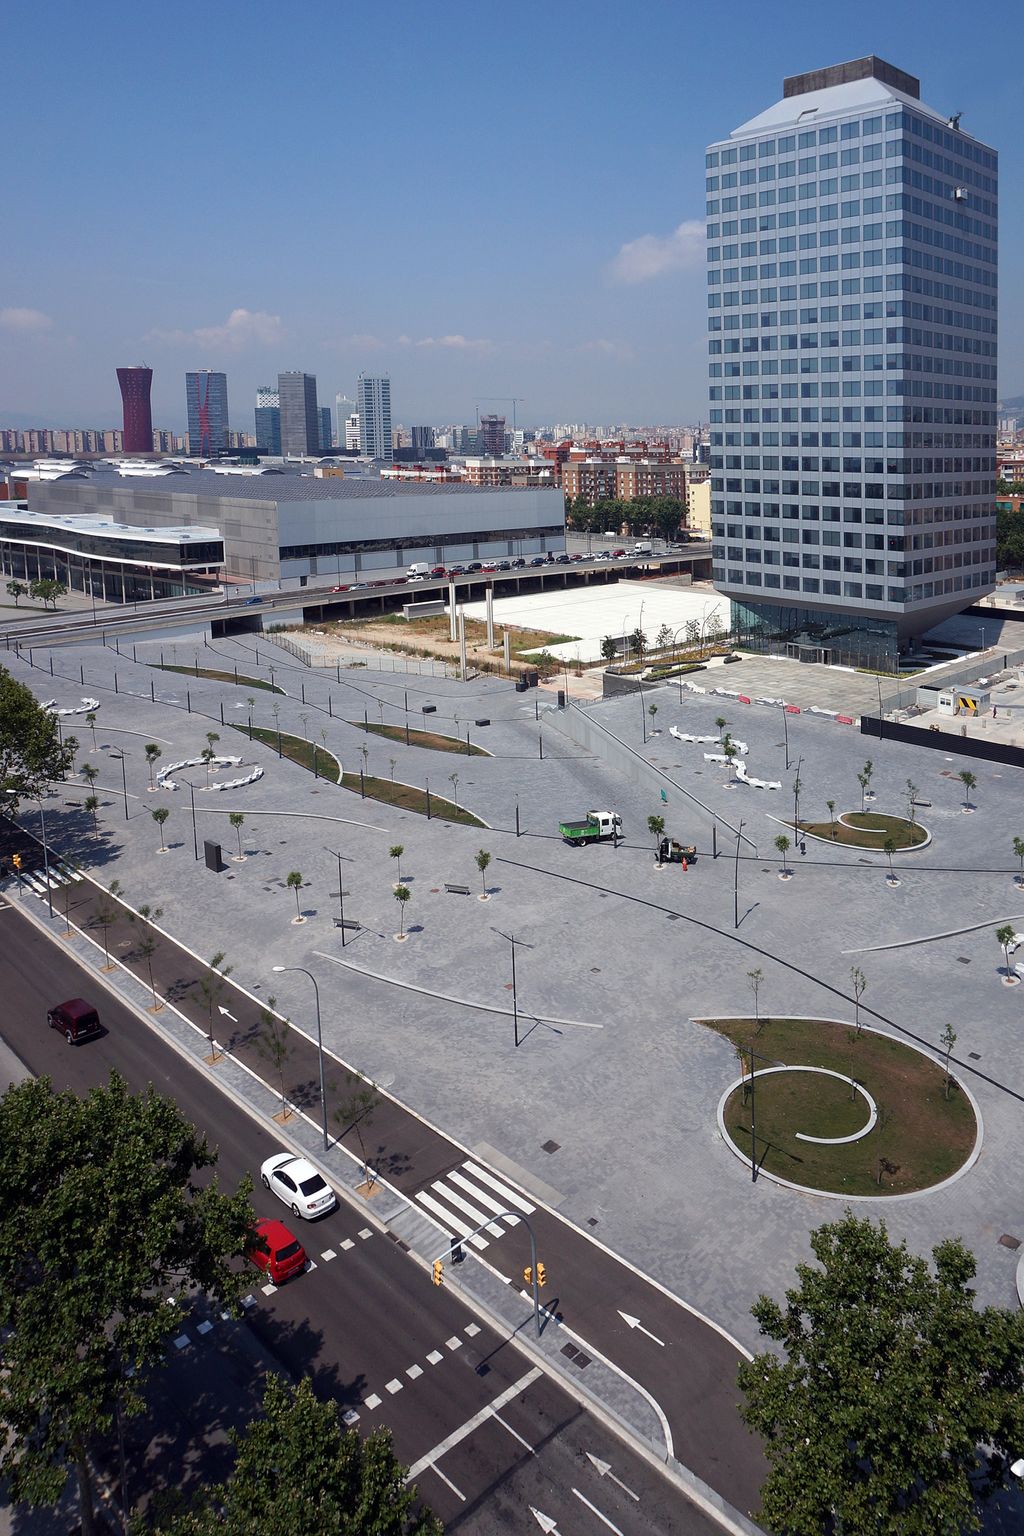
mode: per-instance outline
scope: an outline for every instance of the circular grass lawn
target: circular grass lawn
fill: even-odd
[[[753,1019],[706,1019],[697,1021],[730,1039],[745,1059],[744,1075],[749,1079],[750,1049],[756,1053],[756,1152],[759,1169],[806,1189],[853,1196],[890,1196],[926,1190],[948,1179],[970,1158],[980,1130],[970,1098],[954,1078],[947,1089],[944,1067],[905,1043],[874,1032],[833,1021],[770,1018],[758,1030]],[[726,1134],[742,1157],[751,1155],[751,1099],[749,1084],[732,1088],[721,1107]],[[815,1143],[796,1136],[835,1138],[853,1136],[868,1125],[869,1109],[864,1097],[837,1079],[810,1072],[764,1073],[767,1067],[780,1065],[819,1067],[854,1078],[877,1104],[878,1121],[868,1133],[844,1144]]]
[[[835,821],[816,822],[800,821],[799,829],[825,841],[883,852],[885,842],[891,837],[897,849],[906,850],[920,846],[928,840],[928,834],[921,825],[906,818],[875,812],[848,812],[840,815]]]

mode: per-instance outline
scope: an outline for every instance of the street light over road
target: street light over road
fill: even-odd
[[[329,1143],[326,1099],[321,1010],[318,984],[313,973],[303,967],[274,965],[271,969],[276,973],[299,972],[307,976],[313,984],[316,1007],[318,1062],[319,1070],[319,1086],[321,1102],[323,1146],[326,1152]]]

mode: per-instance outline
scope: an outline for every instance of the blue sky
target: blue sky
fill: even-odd
[[[704,416],[703,147],[781,96],[782,76],[874,52],[921,78],[923,99],[941,112],[963,111],[963,128],[1001,150],[1001,390],[1024,392],[1019,82],[1000,65],[1000,44],[1018,36],[1019,8],[1001,0],[972,11],[959,0],[686,4],[654,0],[521,0],[510,6],[416,0],[219,4],[55,0],[43,10],[16,0],[4,13],[6,220],[0,255],[0,422],[111,425],[120,420],[114,367],[144,360],[154,367],[154,422],[182,426],[186,367],[225,368],[234,427],[251,430],[254,387],[287,367],[316,372],[322,404],[353,390],[359,370],[390,371],[395,421],[473,420],[479,396],[520,395],[519,421],[692,421]]]

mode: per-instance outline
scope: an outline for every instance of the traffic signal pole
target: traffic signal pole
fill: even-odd
[[[547,1281],[543,1263],[538,1262],[536,1240],[532,1222],[519,1211],[499,1211],[465,1235],[452,1238],[449,1244],[431,1262],[434,1285],[442,1285],[445,1257],[452,1263],[458,1262],[455,1255],[472,1238],[501,1218],[509,1216],[526,1225],[529,1233],[531,1246],[531,1264],[524,1272],[524,1282],[531,1287],[535,1323],[538,1339],[542,1333],[539,1289]]]

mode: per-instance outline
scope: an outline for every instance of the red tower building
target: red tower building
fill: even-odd
[[[153,433],[150,394],[151,396],[152,369],[144,366],[116,368],[117,376],[123,403],[123,450],[126,454],[153,453]]]

